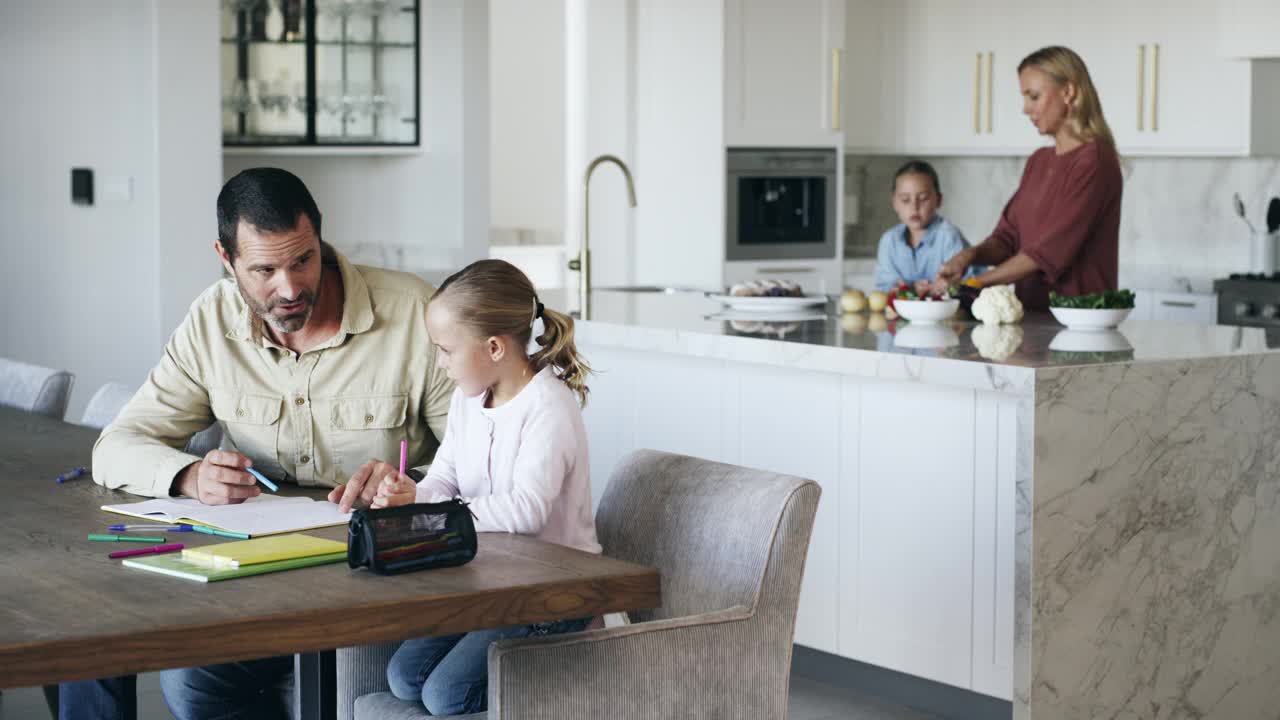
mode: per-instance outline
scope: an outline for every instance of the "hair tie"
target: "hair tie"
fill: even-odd
[[[535,318],[543,318],[545,309],[543,304],[540,302],[536,302],[536,307]]]

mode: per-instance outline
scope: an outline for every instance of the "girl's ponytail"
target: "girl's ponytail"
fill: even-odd
[[[535,339],[540,347],[530,358],[536,371],[548,366],[555,368],[559,377],[577,395],[581,406],[585,407],[589,392],[585,379],[592,371],[578,351],[574,342],[574,322],[571,317],[553,310],[542,308],[542,317],[544,324],[544,333]]]

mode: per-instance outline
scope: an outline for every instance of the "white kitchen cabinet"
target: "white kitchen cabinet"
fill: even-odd
[[[771,0],[725,0],[725,139],[728,146],[838,146],[842,143],[841,124],[840,81],[845,25],[845,5],[843,0],[798,0],[782,3]]]
[[[1153,0],[1081,0],[1068,6],[1048,0],[851,0],[845,22],[850,56],[859,60],[846,81],[846,103],[858,102],[845,129],[846,146],[854,152],[959,155],[973,154],[1026,155],[1047,142],[1024,117],[1016,67],[1027,54],[1046,45],[1063,44],[1077,51],[1087,64],[1122,156],[1194,155],[1229,156],[1280,152],[1280,125],[1272,120],[1280,110],[1280,60],[1239,61],[1226,58],[1219,52],[1221,12],[1211,0],[1164,3]],[[1265,23],[1268,13],[1280,15],[1280,3],[1272,0],[1234,0],[1248,11],[1241,15]],[[1280,39],[1280,23],[1272,22],[1267,34]],[[1265,1],[1267,9],[1258,11],[1251,3]]]
[[[1275,0],[1216,0],[1218,36],[1218,50],[1220,55],[1229,58],[1280,58],[1280,3]]]
[[[1217,323],[1217,296],[1213,294],[1206,294],[1167,292],[1151,292],[1151,319],[1192,324],[1212,325]]]

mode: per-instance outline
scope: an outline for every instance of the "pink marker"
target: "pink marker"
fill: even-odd
[[[407,439],[402,439],[400,446],[400,454],[399,473],[404,476],[406,469],[407,443]]]
[[[179,543],[172,544],[163,544],[137,549],[117,551],[109,554],[108,558],[115,559],[147,554],[159,554],[183,550],[184,545]]]

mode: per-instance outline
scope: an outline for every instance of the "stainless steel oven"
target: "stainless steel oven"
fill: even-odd
[[[727,260],[764,260],[834,258],[836,253],[836,187],[837,157],[834,149],[728,149],[727,154]]]

